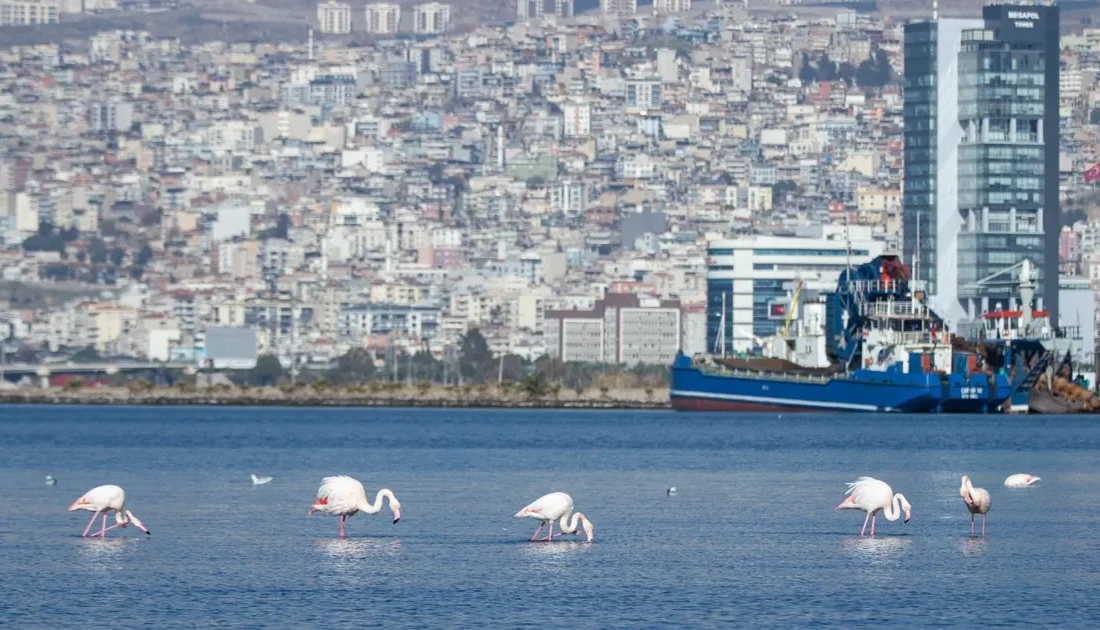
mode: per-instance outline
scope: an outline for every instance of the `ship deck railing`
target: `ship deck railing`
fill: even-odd
[[[862,304],[859,310],[861,315],[868,317],[878,317],[912,319],[931,319],[930,312],[926,305],[911,301],[895,301],[891,302],[871,302]]]
[[[714,365],[695,365],[705,374],[727,376],[734,376],[757,379],[780,379],[788,381],[823,384],[840,374],[828,375],[823,375],[791,371],[755,370],[751,370]]]

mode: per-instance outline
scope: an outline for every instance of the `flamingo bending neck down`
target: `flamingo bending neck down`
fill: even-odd
[[[974,536],[974,515],[979,514],[983,515],[982,532],[981,536],[985,536],[986,524],[986,516],[991,506],[991,495],[985,488],[974,488],[968,475],[963,475],[961,481],[960,494],[964,500],[968,510],[971,514],[971,536]]]
[[[147,535],[152,534],[131,511],[125,508],[125,491],[117,485],[103,485],[90,490],[68,507],[69,511],[85,510],[94,512],[92,517],[81,536],[88,537],[88,533],[97,517],[102,513],[103,518],[100,532],[91,534],[91,537],[99,536],[105,538],[107,531],[119,527],[126,527],[131,523]],[[106,527],[107,513],[114,510],[116,523],[110,527]]]
[[[864,535],[869,518],[871,522],[871,536],[875,535],[875,521],[878,512],[882,512],[887,520],[892,522],[897,520],[903,511],[905,515],[904,523],[911,519],[911,505],[903,495],[894,493],[889,485],[882,481],[869,477],[860,477],[854,482],[848,483],[847,498],[835,509],[857,509],[867,512],[860,536]]]
[[[345,524],[347,519],[357,513],[376,514],[380,512],[383,506],[383,498],[388,499],[390,508],[393,514],[393,523],[396,524],[400,519],[400,503],[392,492],[384,488],[378,491],[373,504],[369,503],[363,485],[356,479],[346,476],[324,477],[318,491],[317,497],[309,512],[310,516],[317,511],[340,516],[340,538],[345,538]]]
[[[543,527],[549,523],[549,532],[547,537],[541,540],[549,542],[555,537],[553,530],[553,521],[558,520],[562,532],[557,535],[577,533],[579,524],[583,528],[588,542],[592,542],[594,528],[590,521],[580,512],[573,513],[570,521],[570,515],[573,509],[573,500],[567,493],[557,492],[545,495],[516,513],[515,517],[535,518],[541,522],[530,540],[536,540]]]

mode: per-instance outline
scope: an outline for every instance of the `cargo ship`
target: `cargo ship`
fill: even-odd
[[[1008,339],[988,330],[990,343],[970,343],[950,333],[939,316],[928,306],[923,293],[909,281],[908,271],[897,256],[885,255],[842,272],[835,292],[822,297],[815,306],[824,310],[824,325],[816,324],[816,330],[789,330],[790,320],[782,333],[760,343],[768,356],[733,358],[722,356],[677,356],[671,368],[671,404],[676,410],[900,412],[917,413],[948,412],[986,413],[1008,410],[1021,392],[1028,393],[1053,359],[1040,340],[1017,335]],[[814,364],[815,348],[823,349],[829,360],[824,367]]]

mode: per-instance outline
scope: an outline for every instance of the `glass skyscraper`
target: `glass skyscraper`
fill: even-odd
[[[1057,6],[990,5],[984,8],[982,20],[946,19],[907,25],[905,36],[905,101],[904,252],[907,262],[919,254],[921,265],[919,276],[928,283],[934,307],[951,323],[1012,303],[1015,293],[1013,268],[1027,257],[1039,268],[1040,294],[1044,306],[1057,317],[1059,208],[1058,197],[1058,148],[1059,14]]]

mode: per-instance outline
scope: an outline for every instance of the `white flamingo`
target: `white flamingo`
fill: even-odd
[[[324,477],[317,493],[317,497],[309,512],[310,516],[317,511],[340,516],[340,537],[345,538],[345,521],[356,513],[377,514],[382,510],[383,498],[388,499],[390,509],[393,514],[393,523],[396,524],[400,519],[400,503],[389,488],[378,490],[373,504],[369,503],[363,485],[356,479],[346,476]]]
[[[91,537],[99,536],[106,537],[106,532],[117,527],[126,527],[131,523],[146,534],[152,534],[131,511],[125,508],[125,491],[117,485],[103,485],[91,489],[68,507],[69,511],[85,510],[95,512],[81,536],[86,538],[96,518],[102,513],[103,517],[102,526],[100,532],[91,534]],[[115,510],[116,524],[110,527],[106,527],[107,513]]]
[[[1008,488],[1022,488],[1030,486],[1042,479],[1040,477],[1020,473],[1022,474],[1014,474],[1006,478],[1003,485]]]
[[[580,512],[573,513],[570,521],[569,516],[573,509],[573,500],[568,494],[560,492],[554,492],[541,497],[515,514],[515,517],[521,517],[534,518],[540,521],[540,525],[532,537],[532,541],[536,540],[543,526],[549,523],[549,533],[545,541],[552,541],[554,537],[553,530],[553,520],[560,520],[560,527],[562,531],[557,535],[577,533],[579,523],[582,527],[590,543],[593,539],[593,533],[594,529],[590,521]]]
[[[974,536],[974,515],[979,514],[983,515],[982,536],[985,536],[986,522],[986,516],[991,506],[991,495],[985,488],[975,488],[972,484],[970,479],[967,475],[963,475],[961,479],[960,493],[971,515],[971,536]]]
[[[908,522],[911,517],[911,505],[901,493],[894,494],[890,486],[884,482],[870,477],[860,477],[854,482],[848,483],[847,498],[835,509],[858,509],[867,513],[860,536],[864,535],[869,518],[871,522],[871,537],[875,532],[875,519],[878,512],[882,512],[887,520],[896,521],[904,510],[905,517],[904,522]]]

